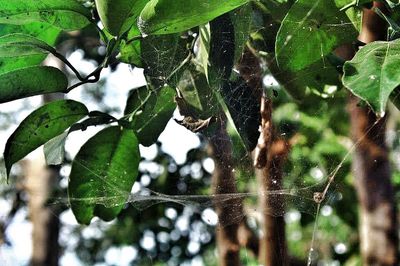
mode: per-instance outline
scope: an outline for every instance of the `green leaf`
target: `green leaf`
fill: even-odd
[[[67,131],[55,137],[44,144],[44,151],[46,163],[48,165],[59,165],[63,163],[65,155],[65,143],[69,132]]]
[[[210,43],[211,39],[210,26],[208,23],[205,25],[201,25],[199,28],[199,34],[198,51],[195,62],[199,65],[200,70],[205,76],[208,82],[208,68],[210,63],[209,61]]]
[[[88,25],[91,18],[90,11],[74,0],[26,0],[22,1],[10,0],[2,0],[0,12],[0,23],[20,25],[33,22],[45,22],[64,30],[73,30],[80,29]]]
[[[174,100],[175,90],[170,87],[164,87],[157,93],[151,95],[143,107],[143,98],[144,94],[143,90],[136,93],[132,93],[128,100],[126,112],[132,112],[139,107],[142,106],[141,112],[136,113],[132,118],[130,122],[132,127],[135,131],[140,143],[145,146],[149,146],[156,142],[160,134],[162,133],[171,117],[176,107]],[[141,97],[140,99],[136,97]]]
[[[132,9],[136,1],[130,0],[95,0],[97,10],[99,14],[101,20],[104,26],[109,32],[115,36],[119,36],[122,33],[128,30],[130,26],[128,25],[124,25],[126,20],[129,16]]]
[[[57,92],[63,92],[67,89],[68,81],[65,75],[57,68],[45,66],[34,66],[32,67],[23,68],[9,72],[0,75],[0,103],[2,103],[18,99],[36,95]]]
[[[378,116],[383,116],[385,113],[386,105],[390,95],[395,88],[400,85],[400,78],[398,74],[398,70],[400,63],[400,39],[392,42],[374,42],[367,45],[360,49],[352,60],[345,63],[344,67],[343,84],[355,95],[367,102]]]
[[[0,24],[0,36],[2,36],[16,33],[16,32],[29,35],[47,43],[50,45],[54,45],[57,38],[61,30],[53,26],[46,23],[37,22],[27,23],[29,24],[20,25]]]
[[[183,74],[181,79],[178,84],[178,88],[181,94],[185,101],[189,106],[191,110],[190,112],[193,112],[192,116],[202,119],[206,119],[216,114],[220,109],[219,103],[215,97],[213,91],[208,84],[207,79],[204,73],[194,71],[186,70]]]
[[[129,18],[126,20],[125,24],[131,24],[132,26],[129,31],[127,36],[127,40],[141,36],[141,33],[139,29],[137,21],[143,9],[150,0],[136,0],[134,6],[131,11]]]
[[[357,37],[357,32],[347,17],[344,12],[340,12],[333,0],[318,0],[314,1],[304,0],[297,0],[284,19],[278,32],[276,39],[275,51],[278,63],[280,68],[293,71],[298,71],[319,60],[331,52],[340,45],[346,43],[350,43]]]
[[[130,90],[126,106],[124,112],[125,115],[131,114],[143,109],[145,105],[148,105],[151,101],[149,100],[151,96],[152,92],[146,87],[148,86],[144,86]],[[153,104],[151,108],[153,108],[155,104]]]
[[[17,33],[15,34],[11,34],[0,37],[0,57],[15,57],[20,56],[41,55],[51,53],[56,53],[55,49],[46,43],[33,37],[29,35]]]
[[[48,24],[35,22],[36,23],[32,23],[23,25],[0,25],[0,36],[11,34],[17,32],[29,35],[46,43],[50,45],[54,45],[57,38],[60,32],[60,30]],[[45,58],[48,55],[44,53],[42,54],[23,56],[20,55],[12,58],[8,57],[0,57],[0,74],[4,73],[21,68],[35,65],[39,65]]]
[[[144,65],[146,78],[148,79],[153,87],[158,88],[163,87],[166,83],[175,88],[181,74],[181,71],[177,71],[181,66],[182,62],[187,58],[189,53],[188,44],[192,38],[182,38],[180,34],[168,34],[170,35],[154,36],[149,36],[141,41],[141,58]]]
[[[144,36],[154,34],[165,34],[181,32],[200,25],[205,24],[211,20],[219,16],[243,5],[247,3],[250,0],[225,0],[222,5],[220,0],[173,0],[151,0],[143,9],[138,20],[138,25],[140,30]]]
[[[121,62],[133,65],[137,67],[143,68],[143,65],[141,55],[141,40],[137,40],[130,43],[128,43],[125,41],[121,41],[120,48],[120,52],[117,57]]]
[[[235,31],[235,55],[234,62],[238,62],[243,53],[243,50],[246,44],[250,37],[250,35],[254,29],[252,13],[252,9],[251,5],[246,5],[237,9],[230,13],[230,15]]]
[[[104,220],[108,221],[114,219],[122,209],[126,201],[129,197],[131,189],[137,177],[140,158],[139,146],[138,141],[134,133],[130,130],[122,130],[116,126],[107,128],[101,131],[84,144],[73,161],[68,188],[69,199],[72,210],[78,222],[84,224],[89,224],[93,217],[97,216]]]
[[[88,111],[84,105],[78,102],[70,100],[63,100],[52,102],[39,108],[33,112],[26,118],[22,122],[10,137],[7,142],[4,153],[5,162],[8,176],[13,164],[19,161],[31,152],[53,138],[61,134],[74,123],[87,115]]]

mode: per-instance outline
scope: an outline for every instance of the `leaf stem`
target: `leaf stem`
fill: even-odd
[[[79,72],[65,57],[61,54],[56,51],[53,51],[53,55],[67,65],[73,72],[80,81],[82,81],[86,79],[82,77]]]
[[[103,66],[101,65],[97,68],[85,78],[83,79],[79,82],[71,86],[65,90],[65,93],[68,93],[74,89],[82,85],[89,83],[95,83],[99,81],[101,72],[103,68]],[[93,78],[91,80],[91,77],[95,77]]]

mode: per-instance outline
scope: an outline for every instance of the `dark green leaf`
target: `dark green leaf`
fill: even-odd
[[[22,1],[10,0],[2,0],[0,12],[0,23],[20,25],[32,22],[45,22],[65,30],[73,30],[82,28],[89,24],[89,20],[91,17],[90,11],[76,1],[72,0],[26,0]]]
[[[386,105],[390,95],[395,88],[400,85],[400,75],[399,77],[398,72],[400,61],[400,39],[392,42],[374,42],[367,45],[360,49],[352,60],[345,63],[344,67],[343,84],[354,94],[368,103],[377,115],[382,116],[385,114]]]
[[[188,106],[192,110],[183,112],[180,110],[182,115],[187,115],[202,119],[206,119],[216,114],[220,110],[219,104],[214,95],[213,91],[210,87],[207,81],[206,76],[202,73],[194,71],[186,70],[183,74],[181,79],[178,84],[178,88],[183,98]]]
[[[166,82],[169,86],[175,87],[180,78],[181,71],[177,71],[181,66],[182,63],[189,54],[188,46],[188,42],[190,42],[191,38],[182,38],[180,34],[169,34],[171,35],[155,36],[149,36],[141,41],[141,57],[145,70],[145,74],[153,87],[158,88],[164,86]]]
[[[88,111],[84,105],[78,102],[70,100],[62,100],[60,101],[55,101],[43,106],[31,113],[28,117],[24,119],[8,140],[4,152],[4,156],[8,175],[13,164],[19,161],[31,152],[53,138],[61,134],[74,123],[87,115]]]
[[[235,31],[235,55],[234,62],[238,62],[238,61],[242,55],[244,47],[245,47],[246,43],[249,39],[253,29],[254,25],[253,26],[252,10],[251,5],[246,5],[237,9],[230,13],[230,15]]]
[[[175,90],[170,87],[163,87],[159,92],[152,95],[150,97],[145,104],[141,103],[145,93],[143,92],[132,93],[128,100],[126,112],[137,110],[142,105],[143,105],[142,109],[137,113],[132,115],[130,120],[131,126],[135,131],[140,143],[145,146],[149,146],[156,142],[160,134],[162,133],[171,117],[176,107],[174,100]],[[140,99],[136,97],[141,97]]]
[[[356,38],[357,32],[352,24],[344,13],[339,11],[333,0],[318,0],[314,1],[304,0],[298,0],[292,7],[282,23],[276,38],[276,45],[275,50],[278,63],[281,68],[293,71],[298,71],[319,60],[328,54],[341,44],[350,43]]]
[[[76,218],[79,223],[88,224],[95,215],[107,221],[114,219],[122,209],[126,201],[129,197],[131,189],[137,177],[140,158],[139,146],[138,141],[134,133],[130,130],[121,130],[121,128],[116,126],[107,128],[101,131],[84,144],[73,161],[71,172],[69,179],[68,192],[72,210]]]
[[[136,112],[139,110],[143,110],[144,106],[150,102],[149,99],[151,92],[147,87],[148,86],[144,86],[137,88],[133,89],[129,92],[129,96],[127,102],[124,112],[125,115],[132,114],[130,113]],[[151,108],[155,107],[154,106],[153,104]]]
[[[9,72],[0,75],[0,103],[2,103],[14,100],[31,96],[55,92],[62,92],[66,90],[68,85],[68,81],[65,75],[57,68],[44,66],[35,66],[31,67],[23,68]]]
[[[250,0],[227,0],[222,2],[217,0],[173,0],[151,0],[144,8],[140,15],[138,22],[139,28],[143,35],[160,34],[165,34],[181,32],[200,25],[205,24],[211,20],[240,6],[245,4]]]
[[[43,148],[47,165],[59,165],[63,163],[65,155],[65,145],[66,139],[68,135],[68,131],[65,132],[57,136],[45,143]]]

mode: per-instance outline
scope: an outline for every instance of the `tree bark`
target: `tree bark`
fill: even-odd
[[[284,140],[274,139],[273,127],[271,118],[272,110],[272,102],[262,97],[261,110],[262,121],[260,129],[261,134],[254,155],[254,163],[256,170],[256,174],[259,187],[259,203],[262,215],[261,227],[262,229],[262,236],[260,240],[259,251],[259,265],[287,265],[288,261],[285,232],[285,223],[283,217],[275,214],[284,210],[284,200],[281,195],[273,195],[269,192],[282,189],[282,167],[288,152],[288,145]]]
[[[58,238],[60,227],[59,214],[55,206],[46,206],[47,200],[56,181],[57,172],[49,168],[45,165],[43,157],[39,157],[34,160],[25,161],[24,165],[25,181],[25,189],[29,198],[28,202],[29,216],[32,223],[32,243],[33,245],[31,261],[31,266],[54,266],[58,265],[60,249],[58,242]]]
[[[387,147],[385,141],[386,118],[378,119],[370,108],[358,106],[358,100],[354,96],[350,96],[348,107],[348,111],[350,114],[352,139],[356,145],[355,153],[353,159],[353,172],[355,179],[355,186],[360,206],[360,225],[359,232],[363,265],[399,265],[398,246],[398,239],[396,213],[396,208],[394,196],[394,191],[391,181],[391,173]],[[384,40],[386,36],[386,24],[374,11],[364,8],[362,29],[359,38],[361,42],[367,43],[378,40]],[[373,6],[379,8],[384,11],[385,7],[383,2],[374,2]]]
[[[239,227],[239,223],[243,218],[243,212],[242,199],[234,196],[232,199],[224,200],[216,200],[214,206],[219,219],[219,223],[216,230],[216,239],[219,256],[219,266],[231,266],[240,265],[240,246],[237,234]],[[210,139],[209,153],[214,160],[215,164],[215,168],[212,177],[212,184],[213,194],[226,194],[237,193],[236,185],[234,175],[234,168],[232,158],[232,149],[230,139],[226,131],[225,122],[221,121],[215,133]]]

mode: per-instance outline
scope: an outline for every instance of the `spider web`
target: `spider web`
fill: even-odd
[[[67,197],[67,196],[50,198],[50,204],[59,205],[67,205],[71,202],[78,201],[101,204],[107,207],[117,206],[123,199],[127,205],[133,206],[140,212],[150,209],[159,204],[171,206],[179,205],[191,209],[193,213],[203,215],[205,210],[211,209],[216,205],[228,206],[238,201],[244,206],[249,206],[238,216],[230,216],[223,224],[219,223],[218,226],[223,227],[242,222],[250,217],[257,219],[262,213],[264,209],[256,203],[259,198],[265,196],[276,199],[276,204],[272,203],[272,207],[267,210],[268,214],[272,216],[284,216],[293,209],[312,216],[314,221],[313,231],[311,235],[308,253],[308,266],[317,261],[316,251],[318,242],[319,221],[321,214],[321,209],[340,200],[340,187],[342,180],[337,178],[346,175],[342,171],[344,166],[349,163],[349,158],[356,147],[361,142],[362,138],[355,143],[336,143],[342,147],[339,163],[333,160],[329,165],[322,166],[317,162],[310,162],[305,155],[297,159],[303,160],[307,167],[298,169],[297,164],[284,168],[282,189],[260,193],[255,182],[255,173],[247,166],[251,159],[249,155],[242,155],[241,141],[234,133],[232,139],[233,147],[233,153],[238,165],[237,169],[233,168],[238,192],[223,194],[211,194],[209,190],[205,189],[203,194],[197,193],[186,193],[192,190],[199,192],[193,187],[198,186],[198,180],[207,175],[207,171],[204,166],[199,167],[203,174],[198,178],[195,172],[186,174],[185,183],[187,188],[179,193],[161,193],[142,184],[140,191],[127,193],[108,181],[97,169],[86,169],[94,174],[109,187],[114,188],[115,195],[111,196],[81,199]],[[291,123],[277,123],[279,132],[283,137],[293,135],[293,129],[285,128],[285,124],[289,128]],[[139,183],[145,175],[151,175],[151,182],[160,178],[161,174],[145,170],[140,172]],[[268,84],[264,84],[270,95],[273,88],[280,94],[285,94],[273,80]],[[154,45],[157,57],[153,59],[157,62],[165,59],[165,51],[160,50]],[[283,114],[291,106],[286,103],[279,103],[277,109]],[[234,91],[233,95],[243,95],[242,86],[232,87]],[[243,122],[254,118],[246,115],[248,111],[240,109],[236,112],[244,114]],[[301,120],[301,116],[308,118],[306,114],[296,109],[295,115],[299,115],[293,120]],[[172,160],[164,167],[163,172],[169,172],[168,167],[177,164]],[[301,124],[297,130],[307,130],[305,124]],[[158,80],[167,80],[167,76],[159,75]],[[85,168],[85,161],[74,161]],[[250,101],[241,107],[248,109]],[[324,130],[320,130],[318,137],[324,135]],[[231,101],[238,103],[238,98],[232,98]],[[210,186],[210,183],[204,183],[203,187]],[[171,74],[178,69],[172,68]],[[303,144],[294,144],[300,147]],[[118,173],[112,173],[114,177]]]

